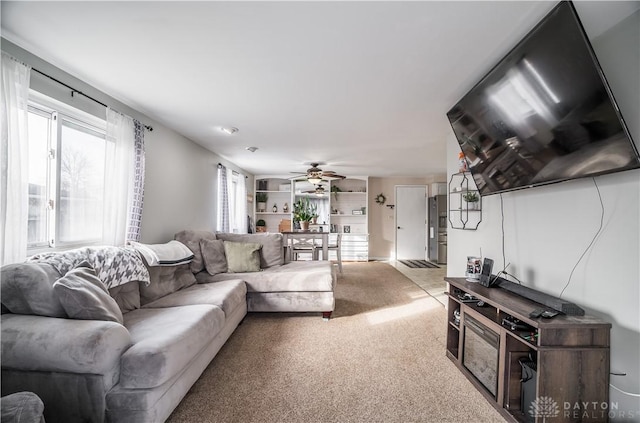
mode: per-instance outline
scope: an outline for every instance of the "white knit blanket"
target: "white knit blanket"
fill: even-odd
[[[144,244],[132,241],[129,241],[129,245],[138,251],[142,256],[148,266],[174,266],[188,263],[193,260],[194,256],[193,252],[184,244],[176,240],[172,240],[164,244]]]

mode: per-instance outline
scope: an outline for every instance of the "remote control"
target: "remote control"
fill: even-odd
[[[545,310],[543,309],[534,309],[529,315],[529,317],[533,318],[537,318],[541,316]]]
[[[540,315],[544,318],[551,318],[559,314],[559,312],[555,311],[545,311]]]

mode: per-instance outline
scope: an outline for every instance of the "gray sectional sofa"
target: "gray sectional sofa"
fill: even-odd
[[[129,262],[111,260],[100,248],[77,250],[73,261],[45,258],[2,267],[1,279],[2,320],[1,331],[2,359],[2,396],[22,391],[34,392],[44,401],[46,422],[162,422],[169,416],[249,311],[310,311],[330,314],[334,307],[333,291],[337,275],[330,262],[300,262],[284,263],[281,234],[216,234],[199,231],[183,231],[175,237],[191,251],[188,263],[166,266],[149,266],[133,248],[104,247],[119,257],[126,251]]]

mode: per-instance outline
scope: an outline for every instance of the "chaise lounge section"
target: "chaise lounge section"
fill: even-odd
[[[328,261],[297,261],[285,263],[283,239],[282,234],[276,233],[243,234],[221,233],[214,233],[199,231],[182,231],[174,237],[189,247],[195,253],[192,268],[198,283],[206,284],[235,279],[242,279],[247,285],[247,307],[249,312],[322,312],[324,318],[329,319],[335,307],[334,291],[337,278],[336,267]],[[216,269],[224,269],[224,257],[220,252],[225,242],[260,244],[260,267],[241,272],[217,271]],[[231,261],[227,254],[226,261]]]

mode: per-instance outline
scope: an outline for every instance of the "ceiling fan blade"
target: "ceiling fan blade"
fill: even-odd
[[[306,174],[297,174],[294,176],[292,176],[287,179],[289,180],[300,180],[302,178],[306,178]],[[292,172],[290,173],[295,173],[293,172]]]

